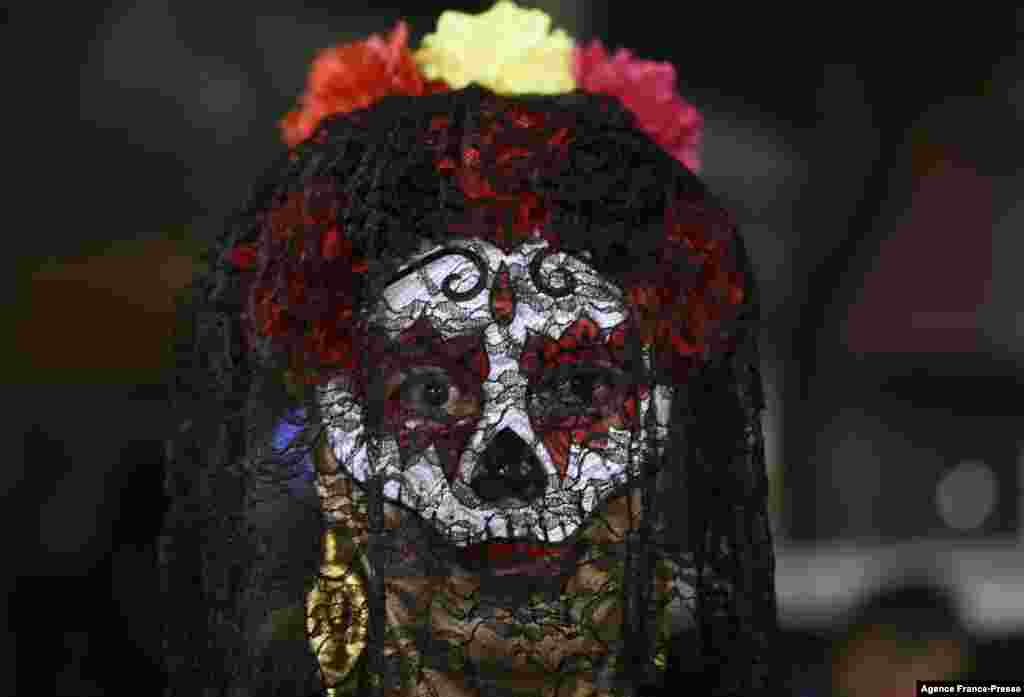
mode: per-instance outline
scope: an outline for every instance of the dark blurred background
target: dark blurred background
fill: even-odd
[[[522,3],[544,8],[579,41],[593,37],[678,66],[680,89],[706,116],[703,178],[737,212],[764,291],[763,369],[771,406],[766,422],[778,549],[778,589],[795,694],[827,694],[838,678],[872,673],[857,656],[886,656],[884,645],[854,639],[865,606],[876,624],[905,622],[892,607],[937,606],[944,592],[985,677],[1020,674],[1007,659],[1022,648],[1024,633],[1024,539],[1021,523],[1024,452],[1024,285],[1017,266],[1024,253],[1020,131],[1024,101],[1023,12],[978,3],[967,12],[933,5],[919,15],[832,5],[790,10],[775,4],[756,6],[553,0]],[[17,637],[18,670],[4,675],[12,694],[105,695],[159,676],[152,628],[155,546],[162,513],[162,437],[168,427],[164,388],[173,294],[193,274],[197,252],[281,146],[275,122],[294,104],[316,49],[389,29],[398,17],[410,21],[414,46],[443,9],[483,12],[489,2],[164,2],[87,2],[6,11],[9,135],[25,162],[9,169],[29,214],[5,232],[14,249],[3,368],[13,413],[15,456],[2,471],[7,531],[14,559],[8,578],[8,631]],[[922,592],[898,595],[908,583]],[[51,666],[29,667],[41,655]]]

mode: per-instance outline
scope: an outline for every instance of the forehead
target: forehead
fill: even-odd
[[[386,330],[392,339],[422,317],[427,318],[444,338],[478,332],[493,324],[492,299],[499,293],[511,299],[513,319],[507,328],[514,338],[524,340],[526,330],[559,338],[567,326],[581,317],[589,317],[602,329],[609,329],[621,323],[626,317],[625,293],[615,282],[603,276],[583,258],[550,247],[546,240],[530,240],[507,252],[479,238],[458,238],[441,245],[426,245],[403,263],[392,281],[383,289],[368,318],[371,325]],[[562,293],[566,283],[570,284],[572,292]]]

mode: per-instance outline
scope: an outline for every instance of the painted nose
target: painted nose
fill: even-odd
[[[495,435],[482,455],[470,487],[481,500],[488,503],[514,499],[525,502],[536,499],[543,495],[547,482],[547,478],[540,461],[521,437],[509,428],[505,428]]]

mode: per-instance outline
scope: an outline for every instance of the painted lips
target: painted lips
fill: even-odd
[[[569,545],[550,545],[522,542],[487,542],[469,546],[461,552],[462,561],[468,567],[478,571],[489,571],[497,576],[523,575],[528,576],[556,576],[561,574],[566,560],[574,554],[574,547]]]

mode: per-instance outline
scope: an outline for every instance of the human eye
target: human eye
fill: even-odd
[[[544,378],[531,392],[531,404],[535,411],[551,416],[585,415],[601,413],[617,406],[616,401],[620,399],[625,383],[625,373],[609,366],[594,364],[572,364],[560,367]]]
[[[397,394],[403,406],[425,416],[438,416],[447,412],[448,408],[460,398],[459,390],[453,383],[445,370],[437,367],[422,367],[409,370]]]

